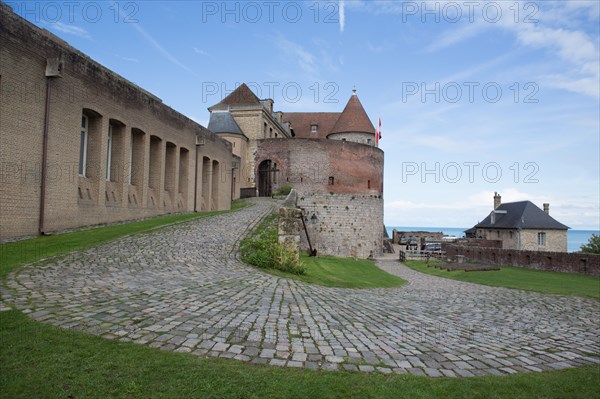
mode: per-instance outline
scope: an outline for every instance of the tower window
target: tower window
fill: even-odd
[[[317,124],[313,124],[312,126],[311,124],[311,133],[316,134],[318,129],[318,125]]]
[[[371,182],[372,181],[368,180],[368,189],[372,188],[371,187]]]
[[[334,185],[334,178],[335,177],[331,176],[329,178],[329,185]]]

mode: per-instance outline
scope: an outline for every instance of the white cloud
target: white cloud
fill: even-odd
[[[318,69],[316,63],[316,59],[314,55],[305,49],[300,45],[285,38],[280,36],[276,40],[275,42],[278,48],[287,56],[291,59],[297,60],[299,67],[305,72],[311,74],[317,73]]]
[[[193,47],[194,52],[200,55],[201,55],[213,58],[212,57],[208,52],[207,52],[203,50],[196,47]]]
[[[345,5],[344,0],[340,0],[338,9],[339,11],[339,16],[340,32],[344,32],[345,26]]]
[[[115,54],[115,56],[123,60],[130,62],[139,63],[140,61],[139,59],[135,58],[122,56],[118,54]]]
[[[50,26],[56,30],[64,33],[69,34],[88,39],[91,38],[89,32],[82,28],[74,25],[68,25],[58,21],[50,24]]]
[[[181,62],[162,46],[147,32],[142,28],[141,24],[135,23],[136,24],[131,24],[137,31],[157,49],[165,58],[174,64],[187,71],[193,73],[193,71],[188,67]]]

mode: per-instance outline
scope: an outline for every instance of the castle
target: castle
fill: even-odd
[[[244,84],[212,108],[208,129],[163,104],[160,99],[99,64],[51,33],[32,24],[15,14],[8,5],[0,2],[0,87],[0,159],[0,239],[49,233],[66,229],[149,217],[171,213],[229,209],[232,199],[253,196],[269,196],[282,185],[290,184],[298,191],[298,205],[309,219],[309,234],[320,254],[366,258],[380,254],[383,240],[383,153],[374,143],[374,129],[355,92],[342,113],[293,113],[273,112],[273,100],[260,100]]]

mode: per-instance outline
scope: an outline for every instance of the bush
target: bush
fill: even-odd
[[[276,215],[271,215],[264,220],[249,236],[242,241],[240,246],[241,258],[244,262],[263,269],[274,269],[295,274],[300,275],[305,273],[305,268],[294,251],[278,242],[277,222],[278,222]]]
[[[288,196],[291,191],[293,187],[290,185],[286,185],[282,186],[277,190],[273,193],[273,195],[278,196]]]

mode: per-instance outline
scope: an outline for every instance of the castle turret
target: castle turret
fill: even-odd
[[[334,140],[342,140],[371,145],[375,145],[375,129],[361,103],[354,88],[352,95],[343,111],[327,138]]]

